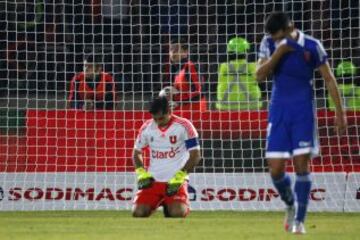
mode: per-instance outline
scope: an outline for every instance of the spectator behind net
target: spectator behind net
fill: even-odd
[[[115,84],[112,76],[109,74],[103,71],[103,55],[92,55],[87,56],[84,62],[84,71],[79,73],[75,75],[71,81],[70,91],[68,99],[67,108],[76,109],[80,109],[85,111],[94,110],[110,110],[114,109],[115,103]]]

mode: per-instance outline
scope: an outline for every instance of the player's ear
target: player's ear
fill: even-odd
[[[290,33],[293,31],[295,27],[294,26],[293,22],[291,21],[290,21],[287,29],[289,32]]]

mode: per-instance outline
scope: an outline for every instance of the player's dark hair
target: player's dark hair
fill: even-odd
[[[150,101],[149,105],[149,112],[152,114],[165,114],[169,113],[169,103],[166,97],[165,96],[159,97],[161,96],[156,96]]]
[[[282,30],[286,30],[286,29],[289,25],[291,20],[287,14],[283,12],[274,12],[267,17],[265,24],[265,31],[270,34],[274,34],[279,31]]]
[[[185,37],[175,37],[171,39],[170,43],[173,44],[180,44],[181,48],[184,50],[188,50],[189,48],[188,39]]]
[[[104,62],[103,59],[103,54],[89,54],[85,56],[85,61],[88,63],[93,63],[95,65],[102,66]]]

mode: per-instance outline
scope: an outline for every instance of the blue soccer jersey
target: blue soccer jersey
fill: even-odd
[[[313,101],[313,91],[312,82],[315,69],[327,62],[327,55],[323,47],[319,41],[298,31],[298,39],[296,42],[292,40],[286,40],[295,50],[284,55],[273,72],[273,84],[271,100],[269,112],[269,122],[267,132],[267,137],[266,158],[287,158],[298,155],[307,154],[317,155],[319,150],[318,146],[316,125]],[[277,48],[278,44],[274,42],[270,36],[265,36],[261,42],[260,49],[259,58],[269,58]]]

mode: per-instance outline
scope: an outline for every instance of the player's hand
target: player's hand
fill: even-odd
[[[292,39],[288,38],[284,39],[286,40],[286,45],[287,45],[293,49],[294,50],[301,51],[305,49],[299,44],[298,43],[298,42]]]
[[[282,55],[283,55],[289,52],[294,51],[302,51],[305,49],[294,40],[289,38],[286,38],[282,40],[278,43],[276,50],[278,52]]]
[[[280,54],[280,56],[282,56],[292,51],[294,51],[294,49],[286,44],[282,44],[284,45],[279,46],[276,50],[274,54]]]
[[[154,181],[154,180],[153,176],[142,167],[138,168],[135,171],[137,175],[138,187],[139,190],[144,189],[151,187],[151,186]]]
[[[343,135],[346,132],[347,124],[346,114],[342,111],[336,111],[336,120],[335,118],[336,124],[336,131],[339,136]]]
[[[276,51],[280,53],[282,55],[284,55],[289,52],[294,51],[294,49],[288,45],[287,44],[283,44],[277,48]]]
[[[174,177],[169,180],[167,184],[167,187],[166,192],[167,196],[172,196],[176,194],[180,188],[187,180],[188,175],[185,171],[181,170],[179,170],[174,176]]]

